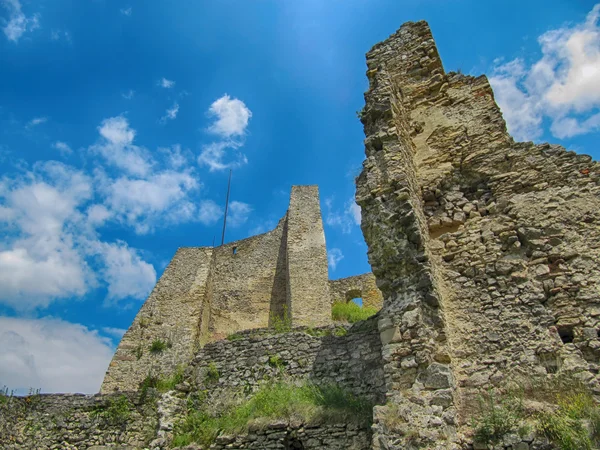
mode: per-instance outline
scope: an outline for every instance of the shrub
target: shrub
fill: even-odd
[[[377,308],[369,307],[362,307],[351,301],[349,302],[337,302],[332,305],[332,317],[334,321],[345,321],[350,323],[354,323],[363,320],[365,320],[377,313]]]
[[[207,367],[206,375],[204,380],[208,383],[215,383],[219,380],[220,376],[219,372],[214,362],[210,362]]]
[[[225,338],[230,341],[235,341],[240,340],[244,338],[244,336],[238,333],[232,333]]]
[[[150,352],[154,354],[157,354],[162,352],[171,346],[170,345],[169,343],[160,339],[155,339],[152,343],[150,347]]]
[[[279,370],[279,371],[283,371],[285,368],[285,363],[279,355],[270,355],[268,361],[269,366],[270,366]]]
[[[140,385],[140,398],[142,402],[147,398],[149,389],[155,389],[159,392],[163,393],[174,389],[176,385],[182,383],[184,379],[184,367],[179,365],[169,377],[162,377],[154,375],[147,375]]]
[[[270,319],[270,327],[273,328],[276,333],[286,333],[291,331],[292,327],[292,323],[290,315],[288,313],[287,306],[284,306],[283,314],[281,316],[271,312]]]
[[[540,413],[538,417],[538,430],[544,434],[562,450],[590,450],[600,444],[600,409],[590,394],[584,392],[559,398],[558,407],[555,411]]]
[[[490,390],[485,397],[480,397],[480,415],[472,424],[475,431],[475,440],[486,443],[496,443],[502,440],[504,436],[512,432],[518,428],[523,415],[522,399],[511,395],[503,396],[499,401],[493,390]]]
[[[128,399],[124,394],[116,398],[110,398],[106,405],[97,405],[91,413],[92,417],[98,417],[102,418],[112,425],[122,425],[126,423],[130,416],[130,404]]]
[[[181,446],[196,442],[208,448],[220,433],[231,434],[245,431],[251,422],[258,426],[268,420],[285,420],[298,419],[305,423],[356,423],[366,427],[371,421],[372,404],[353,395],[336,386],[317,386],[309,384],[299,386],[281,382],[265,385],[250,399],[237,404],[228,405],[219,415],[212,415],[203,410],[190,411],[186,417],[176,425],[173,446]]]

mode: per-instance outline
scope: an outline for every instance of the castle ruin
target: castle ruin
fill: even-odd
[[[188,247],[179,249],[122,339],[110,364],[101,388],[102,393],[136,390],[143,379],[150,373],[158,375],[171,373],[177,366],[189,364],[197,351],[207,343],[222,339],[238,331],[268,327],[273,320],[289,320],[293,326],[323,326],[331,323],[331,306],[333,302],[362,298],[364,305],[381,308],[382,298],[371,273],[337,280],[329,280],[327,254],[317,186],[292,186],[288,210],[275,229],[266,233],[216,247]],[[157,355],[149,351],[154,340],[165,343],[169,348]]]
[[[219,381],[209,387],[217,397],[243,385],[251,391],[275,371],[268,364],[273,354],[285,363],[285,377],[317,383],[333,383],[375,402],[371,428],[280,423],[216,441],[211,448],[399,449],[472,449],[535,450],[559,448],[544,435],[510,433],[496,445],[476,441],[470,426],[479,394],[517,380],[540,379],[550,381],[563,377],[586,386],[597,399],[600,394],[600,165],[590,158],[551,144],[517,143],[510,137],[486,76],[474,77],[445,71],[427,22],[407,23],[367,54],[369,88],[361,118],[366,135],[364,168],[357,180],[356,199],[362,210],[362,226],[372,270],[383,299],[381,310],[371,318],[347,327],[342,335],[308,333],[306,326],[330,327],[330,302],[369,292],[378,297],[369,274],[345,281],[328,281],[323,231],[316,187],[294,186],[288,212],[274,231],[217,248],[180,249],[122,340],[107,374],[101,391],[124,390],[135,406],[128,424],[118,434],[112,428],[92,429],[86,408],[113,395],[79,398],[56,395],[43,396],[40,408],[20,420],[6,412],[0,438],[7,448],[25,448],[36,439],[48,446],[68,442],[72,449],[123,442],[134,448],[169,448],[174,424],[194,390],[206,389],[206,375],[214,366]],[[147,369],[167,371],[186,361],[185,380],[146,411],[133,392]],[[173,347],[157,358],[136,351],[156,338],[169,339]],[[298,327],[283,334],[269,332],[269,319],[287,313]],[[46,423],[53,413],[74,430],[78,440]],[[26,423],[42,423],[36,434],[26,433]],[[222,339],[227,333],[237,333],[235,340]],[[148,422],[151,438],[143,433]]]

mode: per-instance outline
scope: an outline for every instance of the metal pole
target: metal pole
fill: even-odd
[[[229,199],[230,193],[230,188],[232,172],[232,169],[230,169],[226,199],[223,228],[222,232],[222,236],[221,247],[224,243],[225,232],[226,226],[226,220],[227,216]]]

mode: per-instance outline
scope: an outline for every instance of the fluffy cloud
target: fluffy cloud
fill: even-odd
[[[167,120],[174,120],[177,116],[179,109],[179,104],[175,103],[172,108],[166,110],[166,114],[160,119],[161,123],[166,123]]]
[[[344,256],[341,250],[337,248],[333,248],[328,250],[328,264],[332,271],[335,271],[338,263],[344,258]]]
[[[0,317],[0,380],[12,389],[18,389],[18,393],[26,393],[29,388],[40,389],[44,392],[70,392],[93,393],[98,392],[105,371],[112,357],[113,351],[110,340],[100,337],[96,331],[92,331],[81,325],[50,318],[33,320],[14,318]]]
[[[113,216],[121,222],[130,226],[139,234],[145,234],[154,230],[158,221],[163,225],[171,225],[191,220],[195,213],[195,205],[188,200],[189,193],[198,188],[199,184],[189,171],[180,172],[169,170],[165,170],[150,175],[144,178],[136,178],[124,176],[115,179],[109,178],[104,175],[98,175],[99,187],[105,198],[104,203]]]
[[[161,87],[166,88],[170,88],[174,87],[175,83],[174,81],[170,80],[167,79],[163,77],[160,81],[159,84]]]
[[[235,228],[240,226],[247,222],[248,217],[252,211],[251,205],[241,202],[237,201],[233,201],[229,203],[228,214],[227,220],[230,225]]]
[[[71,154],[73,152],[69,145],[67,143],[60,141],[58,141],[53,144],[53,148],[57,149],[63,156]]]
[[[225,162],[225,158],[227,155],[227,149],[234,151],[241,147],[241,143],[230,141],[224,141],[220,142],[215,142],[204,146],[202,151],[198,158],[199,165],[204,166],[208,166],[211,172],[220,170],[237,168],[247,163],[247,157],[239,152],[235,152],[235,158],[229,162]]]
[[[22,8],[19,0],[2,0],[2,5],[9,11],[9,18],[3,29],[4,34],[10,41],[17,42],[25,32],[34,30],[39,28],[39,16],[38,14],[28,17],[22,12]]]
[[[208,127],[208,131],[220,137],[220,141],[214,142],[204,146],[202,151],[198,159],[198,164],[208,166],[210,171],[221,170],[238,167],[247,163],[247,157],[238,150],[244,145],[243,138],[245,135],[249,120],[252,114],[243,101],[233,98],[226,94],[220,98],[213,102],[209,109],[207,114],[214,119],[213,123]],[[226,162],[227,152],[233,153],[233,158]]]
[[[134,175],[142,176],[149,173],[152,166],[150,153],[145,149],[133,144],[136,132],[130,127],[127,119],[122,116],[118,116],[103,120],[98,129],[101,139],[97,144],[91,147],[91,150],[103,156],[107,162]]]
[[[152,265],[142,260],[135,249],[129,248],[126,243],[119,241],[111,244],[98,242],[94,243],[94,249],[104,261],[103,277],[108,284],[108,302],[130,297],[137,298],[142,298],[147,295],[153,287],[156,281],[156,271]]]
[[[329,198],[325,200],[326,212],[325,223],[331,227],[338,228],[345,234],[350,233],[354,225],[360,225],[361,221],[361,211],[359,206],[355,202],[353,198],[350,198],[345,204],[343,210],[335,210],[333,206],[333,198]]]
[[[223,213],[223,209],[219,206],[212,200],[205,200],[200,203],[199,216],[199,221],[206,225],[212,225],[218,221],[222,217]]]
[[[520,59],[497,65],[490,80],[495,93],[496,99],[502,110],[510,131],[517,140],[535,140],[543,134],[542,124],[545,116],[551,120],[550,132],[556,137],[562,139],[594,131],[600,130],[600,113],[596,112],[600,107],[600,28],[598,24],[600,13],[600,4],[596,4],[589,13],[583,23],[546,32],[537,39],[541,49],[542,57],[529,67]]]
[[[120,13],[123,15],[127,16],[131,16],[132,12],[132,7],[127,7],[129,8],[124,8],[120,9]]]
[[[252,114],[243,101],[233,98],[226,94],[220,98],[213,102],[209,109],[208,115],[215,118],[214,123],[209,126],[209,131],[224,138],[230,138],[236,136],[240,136],[244,134],[248,125],[249,120]]]
[[[28,122],[27,126],[30,127],[36,126],[47,122],[47,117],[37,117]]]

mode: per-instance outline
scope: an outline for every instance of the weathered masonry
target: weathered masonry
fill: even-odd
[[[599,395],[600,349],[600,166],[587,155],[579,155],[554,145],[515,142],[509,134],[487,78],[445,72],[427,23],[408,23],[367,54],[369,86],[360,120],[364,123],[366,160],[357,183],[357,203],[362,207],[362,229],[369,248],[369,259],[385,301],[379,321],[383,349],[388,405],[376,409],[374,445],[378,448],[455,448],[459,426],[467,424],[480,392],[508,381],[539,376],[547,379],[564,374],[580,379]],[[403,425],[400,430],[389,430],[387,417]]]
[[[288,212],[273,231],[217,247],[179,248],[167,268],[121,341],[105,376],[100,392],[129,391],[137,389],[141,381],[150,373],[171,373],[178,365],[190,363],[194,353],[206,343],[224,338],[237,331],[270,326],[270,320],[288,315],[293,325],[321,326],[331,323],[331,300],[347,301],[364,294],[367,305],[381,307],[382,299],[371,273],[336,281],[329,281],[326,249],[317,186],[292,186]],[[151,344],[157,340],[166,344],[168,348],[159,353],[151,353]],[[330,297],[330,286],[335,295]]]

